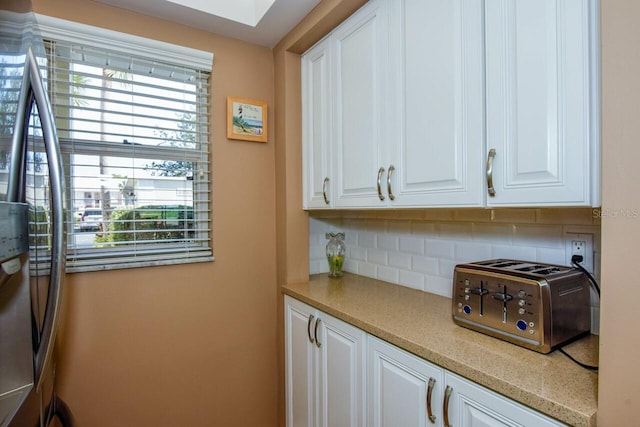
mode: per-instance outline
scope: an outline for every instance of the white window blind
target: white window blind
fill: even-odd
[[[47,54],[46,75],[65,167],[68,200],[68,271],[83,271],[205,261],[212,260],[209,143],[209,80],[213,55],[193,50],[49,18],[38,16]]]

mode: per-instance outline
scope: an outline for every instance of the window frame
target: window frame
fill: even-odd
[[[193,173],[204,177],[202,185],[207,187],[200,189],[193,188],[193,211],[197,218],[198,244],[189,244],[141,245],[139,250],[135,244],[112,248],[80,248],[68,246],[67,272],[81,272],[213,261],[211,178],[210,169],[211,151],[209,111],[195,111],[198,118],[196,126],[203,126],[195,132],[204,135],[207,141],[201,141],[195,144],[205,143],[205,151],[194,150],[189,156],[183,154],[191,151],[186,148],[175,148],[176,157],[169,160],[176,161],[186,159],[190,161],[197,159],[198,168]],[[42,39],[84,45],[169,64],[189,64],[192,69],[211,74],[214,57],[212,53],[100,28],[36,14],[37,32]],[[59,137],[66,177],[70,177],[71,165],[71,153],[78,154],[74,149],[74,142],[71,138]],[[72,179],[67,179],[66,187],[67,223],[67,234],[76,233],[73,229],[73,209],[68,209],[71,205],[74,192]],[[138,154],[135,158],[144,158],[144,153],[153,152],[154,146],[132,147]],[[83,148],[94,155],[103,152],[93,147],[89,143]],[[208,106],[211,95],[207,90],[204,106]],[[167,150],[168,157],[171,150]]]

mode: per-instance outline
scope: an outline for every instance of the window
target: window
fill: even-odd
[[[82,271],[212,260],[209,173],[209,131],[208,99],[212,54],[50,18],[37,16],[46,48],[46,74],[65,169],[67,190],[68,271]]]

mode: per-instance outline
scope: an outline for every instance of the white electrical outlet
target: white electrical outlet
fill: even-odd
[[[583,260],[580,264],[589,272],[593,273],[593,261],[594,255],[593,238],[593,234],[567,231],[565,232],[566,254],[566,264],[572,266],[571,260],[573,255],[578,255],[582,256]]]

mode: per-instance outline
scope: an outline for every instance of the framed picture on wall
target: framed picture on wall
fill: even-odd
[[[234,97],[227,97],[227,138],[231,139],[261,142],[267,142],[267,106],[266,102]]]

